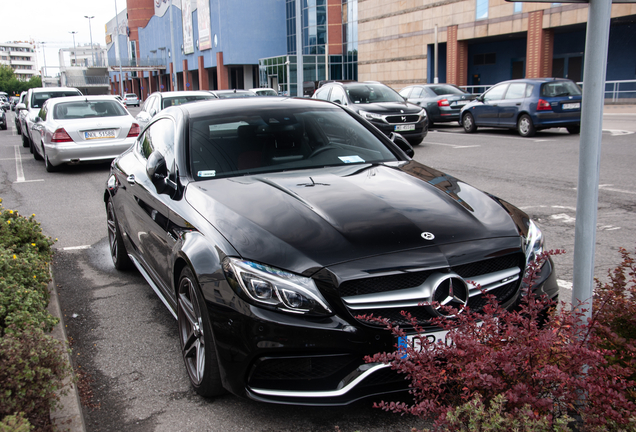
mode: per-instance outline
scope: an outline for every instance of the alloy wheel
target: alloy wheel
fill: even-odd
[[[205,346],[204,328],[201,310],[195,290],[196,288],[189,277],[182,278],[179,286],[178,309],[179,335],[180,333],[182,352],[188,373],[195,386],[202,383],[205,371],[205,357],[206,353]]]

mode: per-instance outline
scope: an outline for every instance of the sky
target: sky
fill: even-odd
[[[92,29],[92,37],[93,43],[105,47],[105,24],[116,16],[115,7],[119,13],[126,8],[126,0],[0,0],[0,42],[29,41],[44,42],[44,55],[41,48],[37,47],[38,64],[41,69],[44,65],[44,56],[46,57],[47,76],[56,76],[59,71],[59,48],[73,48],[73,35],[68,32],[76,31],[75,42],[77,46],[85,44],[90,46],[89,20],[83,16],[95,16],[90,21]]]

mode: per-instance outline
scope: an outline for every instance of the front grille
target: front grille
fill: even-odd
[[[330,376],[337,372],[354,360],[353,356],[341,356],[308,357],[288,358],[271,358],[260,361],[254,371],[251,378],[254,380],[312,380],[325,378]]]
[[[404,114],[406,115],[397,115],[387,116],[386,119],[387,122],[392,124],[415,123],[419,120],[419,115],[414,114],[408,115]]]
[[[519,288],[525,263],[525,258],[523,254],[511,254],[503,256],[447,268],[395,275],[379,276],[347,281],[343,282],[339,288],[339,292],[342,297],[353,297],[368,294],[380,293],[417,287],[423,284],[429,276],[435,273],[454,272],[467,281],[482,275],[486,275],[513,268],[522,269],[518,279],[489,291],[487,295],[494,295],[501,304],[513,299]],[[433,317],[428,308],[420,306],[411,307],[381,308],[374,309],[372,305],[363,310],[349,310],[353,317],[358,317],[363,315],[386,318],[404,328],[411,328],[411,323],[400,313],[404,311],[410,313],[417,321],[418,325],[427,326]],[[474,311],[480,312],[487,303],[487,298],[482,294],[471,296],[468,302],[468,307]],[[384,327],[381,325],[363,318],[355,318],[361,323],[375,327]],[[427,300],[422,298],[422,302]]]

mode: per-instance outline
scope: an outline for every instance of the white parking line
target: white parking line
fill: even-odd
[[[445,146],[453,148],[469,148],[480,147],[480,145],[458,145],[452,144],[440,143],[425,141],[424,144],[430,144],[434,145]]]
[[[16,182],[24,182],[25,180],[20,151],[18,146],[14,146],[15,153],[16,167],[16,175],[17,177]]]
[[[573,288],[573,283],[568,281],[557,279],[557,283],[560,289],[567,289],[572,290]]]
[[[602,132],[610,132],[612,136],[627,135],[634,134],[634,132],[633,131],[619,130],[607,129],[603,129]]]
[[[83,245],[81,246],[67,247],[61,249],[65,251],[75,250],[79,250],[90,249],[91,247],[91,245]]]

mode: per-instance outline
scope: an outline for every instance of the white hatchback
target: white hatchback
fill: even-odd
[[[140,103],[140,101],[137,95],[133,93],[126,93],[124,97],[124,104],[127,106],[135,106],[139,107]]]

